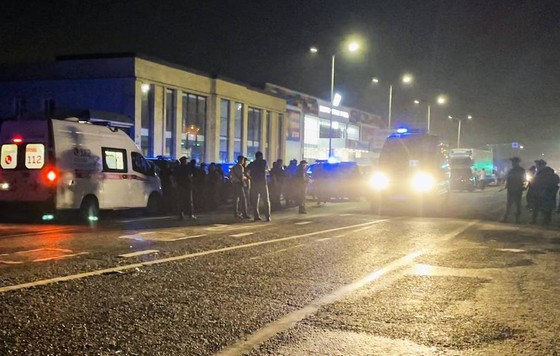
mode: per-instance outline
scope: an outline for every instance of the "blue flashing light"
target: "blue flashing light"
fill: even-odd
[[[328,158],[328,163],[333,164],[340,163],[340,160],[336,157],[332,156]]]
[[[397,133],[403,134],[401,133],[407,133],[408,131],[408,129],[406,128],[398,128],[397,131]]]

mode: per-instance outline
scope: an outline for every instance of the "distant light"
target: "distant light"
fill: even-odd
[[[470,115],[467,116],[468,119],[472,119],[472,116]]]
[[[414,100],[414,104],[420,104],[420,101],[418,100]]]
[[[518,148],[523,149],[524,149],[524,146],[521,146]]]
[[[96,216],[88,216],[88,220],[91,221],[98,221],[98,217]]]
[[[403,74],[402,81],[404,84],[408,84],[412,83],[413,79],[413,76],[409,74],[405,74],[404,76]]]
[[[375,77],[373,78],[372,78],[371,82],[375,84],[379,83],[379,79]]]
[[[142,93],[148,93],[150,90],[150,84],[147,84],[145,83],[141,85],[141,89]]]
[[[437,104],[441,105],[446,104],[447,100],[447,98],[445,96],[441,95],[437,97]]]
[[[453,119],[453,117],[449,115],[448,114],[448,119]]]
[[[6,182],[4,182],[0,184],[0,190],[5,190],[3,191],[9,190],[10,186],[10,184]]]
[[[316,53],[318,52],[318,48],[316,47],[310,47],[309,51],[312,53]]]
[[[333,100],[333,101],[332,105],[336,107],[340,105],[342,98],[341,94],[335,93]]]
[[[408,129],[406,128],[398,128],[397,131],[397,133],[407,133],[408,131]]]
[[[358,50],[360,46],[359,45],[357,42],[353,42],[349,44],[348,49],[350,52],[354,52]]]
[[[338,163],[341,161],[336,157],[332,156],[330,157],[329,157],[327,161],[329,162],[327,163],[333,164]]]
[[[54,215],[50,214],[46,214],[42,216],[42,220],[45,221],[49,221],[54,219]]]
[[[333,121],[332,124],[332,128],[336,130],[340,129],[338,128],[340,127],[338,122],[337,121]]]

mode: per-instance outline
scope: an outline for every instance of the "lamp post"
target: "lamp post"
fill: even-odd
[[[338,106],[340,102],[341,96],[336,105],[335,104],[335,94],[334,90],[335,82],[335,67],[336,55],[340,52],[336,52],[331,55],[331,76],[330,99],[329,136],[329,140],[328,155],[329,159],[333,154],[332,146],[333,112],[333,107]],[[354,52],[358,51],[360,47],[359,43],[355,42],[352,42],[348,44],[347,50],[350,52]],[[315,47],[311,47],[310,50],[311,53],[317,53],[319,48]]]
[[[469,115],[468,114],[466,118],[458,118],[450,115],[447,117],[451,120],[455,119],[458,120],[458,124],[457,143],[457,148],[460,148],[461,130],[462,125],[462,121],[465,119],[471,120],[473,116]]]
[[[427,108],[427,133],[430,133],[431,129],[431,103],[428,103]],[[448,98],[443,95],[439,95],[436,99],[436,104],[441,105],[443,105],[447,103],[447,99]],[[414,100],[414,104],[419,104],[422,102],[419,100]]]
[[[389,84],[389,93],[388,114],[388,129],[391,129],[392,125],[392,112],[393,90],[393,84]],[[410,74],[404,74],[401,78],[401,83],[402,83],[406,85],[410,85],[414,81],[414,77]],[[379,79],[375,77],[373,78],[372,79],[372,83],[377,84],[379,83]]]

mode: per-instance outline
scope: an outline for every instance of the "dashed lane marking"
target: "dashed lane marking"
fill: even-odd
[[[88,254],[88,252],[84,252],[74,253],[74,251],[68,249],[56,248],[49,248],[41,248],[29,250],[20,251],[8,254],[3,254],[0,259],[0,263],[7,264],[20,264],[30,262],[43,262],[53,260],[65,259],[68,258]]]
[[[321,242],[326,241],[332,239],[330,238],[320,238],[322,239],[318,239],[315,241]],[[340,235],[338,236],[334,236],[337,237],[342,236],[344,235]]]
[[[387,221],[390,219],[383,219],[370,222],[345,226],[312,232],[275,239],[234,246],[188,254],[170,257],[149,261],[93,271],[53,278],[41,280],[9,286],[0,287],[0,293],[4,293],[9,291],[18,290],[39,286],[49,285],[55,283],[76,280],[88,277],[97,276],[109,273],[119,272],[142,267],[171,262],[215,254],[271,244],[307,237],[338,231],[359,227],[369,226]]]
[[[240,237],[252,235],[255,233],[252,232],[244,232],[246,233],[241,233],[229,235],[232,237]]]
[[[124,258],[128,258],[140,256],[150,254],[155,254],[159,252],[159,250],[142,250],[144,251],[139,251],[128,253],[118,255],[118,257]]]
[[[170,231],[162,232],[149,231],[145,232],[140,232],[136,234],[127,235],[123,235],[118,237],[120,239],[129,239],[141,241],[146,240],[158,241],[169,242],[177,241],[189,239],[206,236],[206,234],[191,235],[189,236],[182,232],[174,232]]]
[[[159,216],[155,217],[144,217],[134,218],[122,220],[117,220],[114,222],[121,223],[129,223],[141,221],[149,221],[162,220],[166,220],[174,218],[176,219],[178,217],[174,216]]]
[[[254,256],[249,259],[253,260],[259,259],[261,258],[283,252],[305,246],[308,244],[299,244],[294,246],[293,246],[277,250],[257,256]]]
[[[304,225],[312,223],[312,221],[303,221],[295,223],[295,225]]]
[[[317,312],[321,307],[335,302],[366,285],[378,280],[382,277],[392,272],[396,272],[412,264],[416,258],[428,252],[428,248],[413,252],[401,258],[394,260],[378,270],[371,273],[363,278],[343,286],[331,293],[318,298],[302,308],[266,325],[251,335],[245,337],[241,340],[217,353],[218,356],[230,356],[244,354],[251,351],[260,344],[268,340],[278,334],[291,328],[304,319]],[[474,221],[466,224],[445,235],[443,239],[450,239],[462,233],[478,222]]]
[[[43,262],[53,260],[57,260],[64,259],[72,257],[80,256],[81,255],[86,255],[90,253],[88,252],[79,252],[81,253],[68,254],[61,256],[51,257],[41,258],[33,260],[33,262]]]
[[[351,216],[356,214],[350,213],[345,213],[343,214],[339,214],[339,216]]]

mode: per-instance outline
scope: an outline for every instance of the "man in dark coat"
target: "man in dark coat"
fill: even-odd
[[[192,219],[196,219],[194,214],[192,184],[193,175],[192,166],[187,163],[187,157],[184,156],[180,158],[180,164],[174,171],[174,178],[178,193],[178,214],[181,221],[186,216]]]
[[[254,220],[257,221],[262,220],[260,216],[259,207],[261,197],[265,205],[264,207],[265,221],[271,221],[271,211],[268,187],[267,184],[267,176],[268,168],[266,160],[263,159],[263,153],[259,151],[255,153],[255,160],[249,164],[248,171],[251,182],[251,198],[254,215]]]
[[[548,167],[546,161],[541,159],[535,161],[537,169],[532,185],[531,189],[533,189],[535,194],[534,201],[534,206],[531,223],[536,225],[538,214],[541,213],[543,217],[543,225],[550,225],[551,217],[552,212],[556,206],[556,197],[560,180],[559,176],[554,171],[552,168]]]
[[[520,166],[520,158],[514,157],[510,159],[512,163],[512,168],[508,172],[506,176],[506,180],[504,189],[507,189],[507,204],[505,213],[502,221],[506,223],[513,206],[516,208],[515,215],[515,222],[520,224],[521,208],[521,203],[523,191],[525,189],[526,177],[525,169]]]

